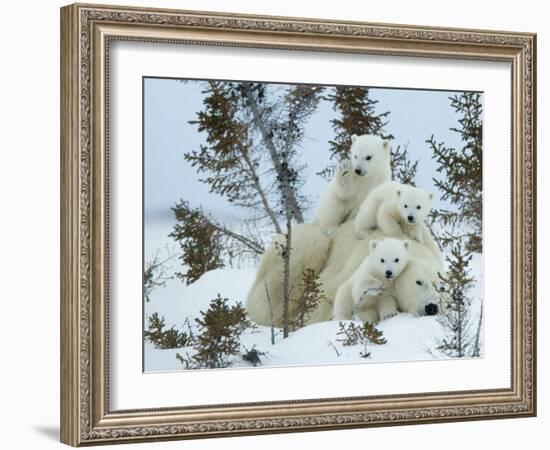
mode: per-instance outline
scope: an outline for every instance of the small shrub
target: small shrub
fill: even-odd
[[[308,321],[312,312],[322,299],[324,295],[318,275],[311,269],[306,269],[302,274],[302,278],[301,282],[302,286],[302,294],[298,299],[297,317],[293,324],[295,328],[302,328]]]
[[[227,298],[223,298],[219,295],[212,300],[206,312],[201,311],[201,317],[195,319],[198,331],[193,342],[194,355],[176,355],[177,359],[188,369],[220,368],[229,367],[233,362],[235,356],[241,353],[240,337],[245,330],[253,326],[247,318],[245,309],[241,302],[229,307]]]
[[[342,343],[343,346],[352,346],[360,344],[364,345],[364,349],[359,355],[364,358],[369,358],[371,353],[367,351],[367,345],[370,344],[382,345],[387,342],[382,332],[369,322],[365,322],[361,325],[357,325],[352,322],[346,324],[342,322],[339,322],[339,329],[337,333],[337,341]]]
[[[159,318],[158,313],[153,313],[148,319],[148,327],[144,334],[145,338],[154,345],[155,348],[160,349],[167,349],[184,347],[190,345],[192,340],[187,333],[178,331],[173,325],[170,329],[165,329],[165,317]]]
[[[261,359],[263,357],[268,353],[259,350],[254,346],[249,350],[245,348],[244,349],[244,353],[242,353],[242,359],[247,362],[251,364],[255,367],[262,364]]]
[[[342,343],[345,346],[351,346],[363,343],[367,341],[373,344],[381,345],[387,342],[383,335],[384,334],[369,322],[365,322],[361,325],[357,325],[353,322],[345,323],[339,321],[339,329],[337,333],[338,338],[337,341]]]

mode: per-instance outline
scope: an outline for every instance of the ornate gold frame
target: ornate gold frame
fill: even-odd
[[[536,325],[535,320],[536,276],[535,67],[536,38],[535,34],[289,18],[74,4],[61,8],[61,441],[74,446],[150,440],[206,437],[465,420],[533,416],[536,412]],[[108,151],[107,68],[109,44],[113,40],[135,40],[319,51],[505,61],[512,65],[512,332],[512,384],[509,389],[317,400],[133,411],[110,411],[108,395],[108,318],[107,221]]]

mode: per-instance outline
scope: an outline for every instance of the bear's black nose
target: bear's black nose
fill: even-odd
[[[355,169],[355,173],[358,175],[362,175],[360,174],[362,173],[360,169]]]
[[[412,223],[414,221],[414,217],[413,216],[409,216],[407,217],[408,221]]]
[[[430,303],[425,306],[425,311],[426,315],[432,316],[437,314],[438,310],[438,306],[437,305],[433,303]]]
[[[394,273],[390,270],[386,270],[385,274],[386,278],[391,278],[393,274]]]

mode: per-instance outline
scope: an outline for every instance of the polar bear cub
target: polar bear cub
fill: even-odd
[[[381,184],[373,189],[362,204],[355,219],[355,231],[358,239],[363,239],[366,235],[368,230],[379,228],[386,236],[398,236],[403,232],[418,242],[423,243],[429,231],[425,223],[425,219],[431,209],[433,194],[419,188],[392,181]]]
[[[377,186],[391,179],[390,156],[390,142],[374,135],[351,135],[350,159],[342,162],[334,176],[321,194],[319,204],[315,212],[312,223],[318,226],[325,232],[332,230],[357,213],[359,207],[370,191]]]
[[[410,258],[409,253],[409,241],[404,241],[392,238],[387,238],[380,240],[372,240],[369,245],[370,252],[357,269],[337,290],[334,302],[333,316],[335,320],[348,320],[352,318],[355,308],[361,305],[364,298],[373,298],[376,294],[381,295],[384,290],[385,282],[397,278],[406,268]]]

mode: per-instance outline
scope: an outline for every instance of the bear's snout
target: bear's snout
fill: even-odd
[[[438,307],[437,305],[433,303],[430,303],[425,306],[425,311],[426,315],[431,316],[436,315],[438,312]]]
[[[408,222],[413,223],[414,223],[414,217],[410,215],[407,217]]]
[[[390,270],[386,270],[385,274],[386,278],[391,278],[393,276],[393,272]]]
[[[361,169],[357,169],[359,168],[355,169],[355,173],[358,175],[362,175],[362,173]]]

